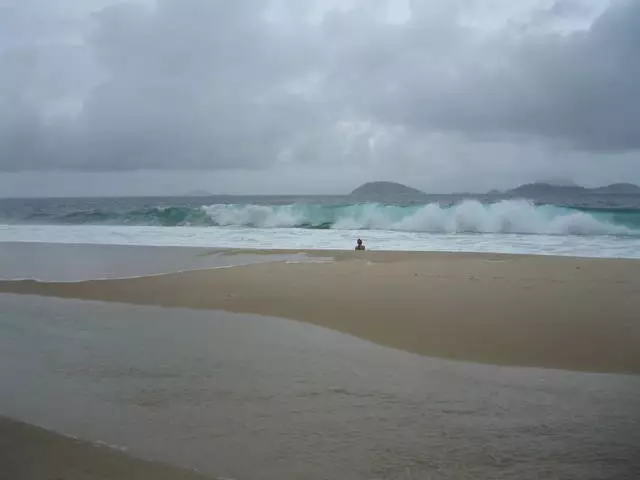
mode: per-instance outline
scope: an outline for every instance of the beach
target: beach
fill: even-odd
[[[0,470],[15,479],[62,478],[69,480],[171,478],[279,479],[283,478],[376,480],[538,478],[593,480],[636,478],[640,468],[640,420],[637,399],[640,394],[640,327],[637,319],[640,272],[639,261],[493,254],[353,251],[239,250],[3,244],[2,255],[15,258],[0,284],[0,384],[0,436],[6,448],[0,449]]]
[[[640,480],[640,59],[640,0],[362,0],[341,2],[336,0],[0,0],[0,480]]]
[[[503,365],[533,366],[595,372],[640,373],[640,321],[640,261],[628,260],[480,254],[403,252],[324,252],[306,252],[317,257],[323,262],[279,261],[228,268],[163,274],[146,277],[73,282],[4,281],[0,283],[0,292],[197,309],[215,309],[280,317],[312,323],[388,346],[424,355]],[[295,253],[290,251],[262,251],[262,255]],[[227,254],[247,253],[229,250]]]

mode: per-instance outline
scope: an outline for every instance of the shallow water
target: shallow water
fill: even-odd
[[[331,331],[288,320],[234,314],[0,295],[0,413],[84,438],[126,447],[132,453],[183,465],[232,479],[506,479],[632,479],[640,474],[640,377],[475,365],[422,357],[382,347]]]
[[[305,254],[280,255],[236,254],[217,253],[205,248],[153,247],[106,245],[73,245],[38,243],[0,243],[0,280],[33,279],[44,281],[80,281],[94,279],[121,278],[162,274],[190,270],[231,267],[259,263],[279,261],[311,261]]]

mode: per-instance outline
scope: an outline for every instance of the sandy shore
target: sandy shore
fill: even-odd
[[[0,417],[0,477],[13,480],[134,480],[204,480],[210,477],[172,467],[130,457],[121,452],[59,435],[40,428],[5,418]]]
[[[189,272],[135,279],[91,281],[76,283],[0,282],[0,292],[54,296],[58,297],[252,313],[296,319],[331,328],[382,344],[421,354],[490,363],[600,372],[640,373],[640,261],[503,255],[381,252],[334,253],[335,263],[271,263],[217,270]]]

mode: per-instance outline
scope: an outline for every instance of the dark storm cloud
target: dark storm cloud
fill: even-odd
[[[127,170],[136,169],[217,169],[265,167],[289,162],[329,166],[355,160],[370,164],[412,162],[423,154],[432,135],[441,131],[458,139],[557,142],[584,150],[634,151],[640,147],[640,3],[616,1],[589,29],[568,33],[544,29],[556,20],[577,19],[585,15],[584,2],[563,0],[532,12],[527,23],[487,32],[461,20],[472,0],[456,0],[434,9],[434,2],[412,1],[412,17],[406,22],[389,22],[386,2],[354,2],[354,8],[330,9],[313,18],[312,2],[243,0],[164,0],[106,5],[94,0],[91,17],[80,11],[66,17],[70,3],[29,0],[0,17],[0,169],[11,171],[30,169]]]
[[[441,65],[441,56],[433,57],[429,49],[421,46],[430,43],[419,23],[413,30],[403,29],[403,46],[383,61],[370,80],[361,105],[370,105],[374,114],[383,121],[410,126],[418,130],[433,129],[480,134],[516,133],[562,142],[583,150],[636,150],[640,144],[640,2],[617,2],[595,21],[589,31],[578,31],[568,35],[548,32],[516,35],[508,31],[477,48],[473,43],[454,44]],[[453,39],[471,39],[460,26],[448,25],[446,34]],[[360,52],[355,52],[348,61],[356,61]],[[566,8],[555,8],[566,16]]]
[[[121,169],[129,166],[173,166],[177,163],[190,167],[230,167],[260,165],[274,158],[284,147],[291,134],[301,128],[311,128],[316,120],[307,102],[286,90],[287,82],[305,74],[312,66],[302,52],[314,49],[305,36],[280,31],[264,20],[266,2],[259,1],[223,2],[162,0],[152,12],[137,6],[121,5],[105,9],[99,16],[99,28],[91,40],[97,57],[109,72],[110,78],[93,93],[85,106],[83,118],[89,150],[97,156],[98,164],[107,163]],[[94,153],[103,152],[111,158]]]
[[[0,151],[5,169],[61,167],[92,169],[122,169],[156,167],[216,168],[260,165],[274,158],[284,146],[286,138],[300,128],[312,127],[317,118],[306,102],[286,91],[286,84],[309,69],[303,50],[312,50],[303,36],[277,30],[263,20],[265,2],[250,0],[227,2],[161,0],[154,9],[137,4],[122,4],[107,7],[95,15],[95,29],[89,38],[89,49],[104,72],[104,79],[84,100],[83,108],[77,116],[46,121],[33,98],[35,88],[23,82],[32,76],[28,59],[17,65],[8,64],[17,48],[5,54],[3,68],[16,85],[3,89],[2,144]]]
[[[308,55],[313,49],[302,32],[280,30],[264,20],[266,2],[244,0],[239,2],[181,1],[159,1],[155,9],[132,3],[106,7],[94,16],[95,28],[88,40],[88,47],[105,77],[84,99],[81,111],[76,116],[45,116],[50,98],[42,99],[41,91],[66,75],[46,66],[52,57],[36,45],[21,45],[6,49],[0,60],[2,70],[0,128],[0,155],[5,169],[45,168],[120,169],[154,167],[218,168],[260,165],[273,159],[285,146],[287,138],[302,128],[314,129],[319,116],[306,101],[288,90],[288,83],[310,71]],[[68,92],[60,91],[56,98],[63,99]],[[60,41],[59,48],[71,48]]]

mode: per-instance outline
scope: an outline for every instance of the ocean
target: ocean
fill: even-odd
[[[640,258],[640,195],[585,194],[571,197],[525,199],[493,195],[440,195],[413,197],[381,197],[358,199],[348,196],[231,196],[185,197],[28,199],[0,199],[0,242],[32,242],[74,244],[172,246],[272,249],[351,249],[357,237],[363,238],[368,249],[385,250],[516,253],[594,257]]]

